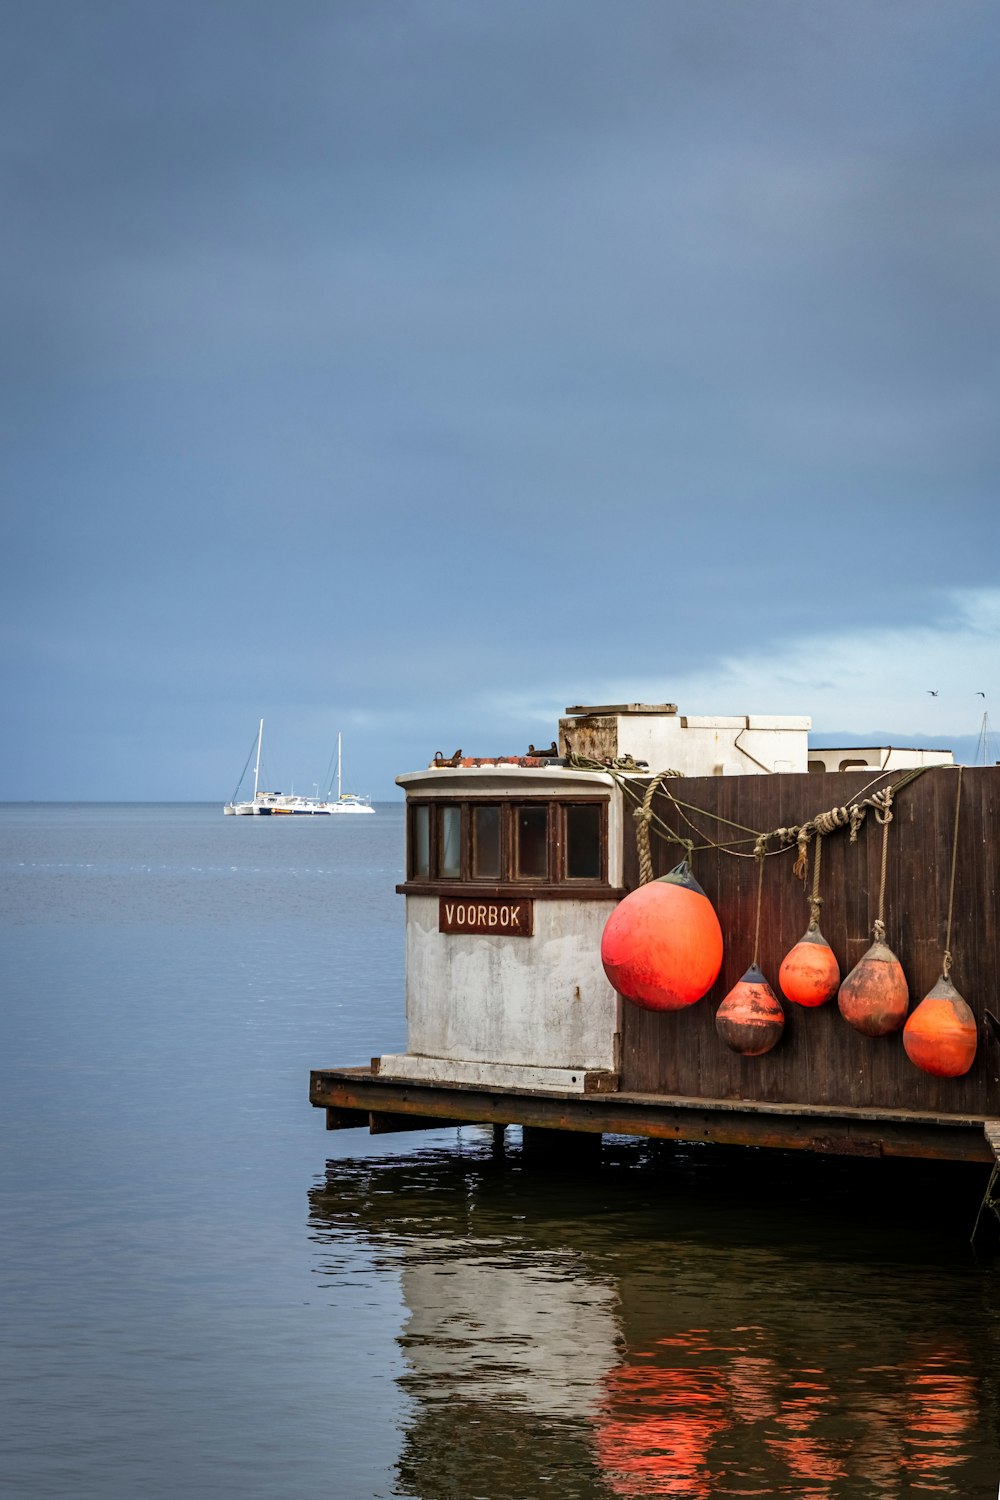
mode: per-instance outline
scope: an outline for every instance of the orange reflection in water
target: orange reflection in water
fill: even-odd
[[[712,1439],[727,1423],[725,1388],[718,1368],[706,1363],[695,1367],[654,1365],[639,1367],[623,1363],[606,1377],[606,1405],[597,1423],[596,1441],[598,1462],[618,1494],[625,1496],[671,1495],[696,1500],[711,1495],[711,1475],[705,1462]]]
[[[903,1467],[912,1477],[929,1478],[963,1462],[968,1447],[963,1439],[974,1429],[977,1407],[977,1386],[968,1355],[954,1343],[925,1352],[923,1358],[913,1361],[907,1373],[907,1404],[906,1438],[910,1449],[903,1461]]]
[[[946,1472],[969,1458],[968,1436],[975,1430],[978,1390],[968,1352],[956,1344],[915,1349],[903,1360],[842,1371],[837,1381],[823,1368],[812,1364],[794,1369],[765,1354],[763,1330],[739,1330],[751,1336],[744,1345],[715,1341],[701,1329],[667,1336],[651,1350],[637,1351],[605,1377],[605,1399],[595,1425],[596,1460],[614,1493],[624,1497],[667,1495],[692,1500],[711,1496],[722,1479],[746,1483],[745,1493],[773,1494],[778,1487],[802,1500],[831,1500],[836,1485],[846,1479],[865,1480],[872,1495],[896,1496],[901,1482],[918,1483],[941,1494],[960,1495]]]

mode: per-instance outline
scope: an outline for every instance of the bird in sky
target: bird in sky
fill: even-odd
[[[986,694],[984,693],[986,692],[978,691],[976,693],[977,696],[981,696],[985,698]]]
[[[938,690],[927,690],[931,696],[938,696]]]

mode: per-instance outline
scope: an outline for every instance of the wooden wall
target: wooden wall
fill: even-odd
[[[952,939],[952,980],[980,1022],[979,1050],[970,1073],[960,1079],[936,1080],[912,1066],[904,1052],[901,1033],[873,1040],[847,1026],[834,1000],[815,1010],[783,1002],[786,1019],[783,1037],[771,1054],[745,1059],[726,1048],[715,1030],[714,1011],[753,959],[757,861],[706,848],[692,854],[692,870],[719,913],[726,946],[722,974],[712,991],[697,1004],[677,1013],[654,1013],[626,1003],[623,1008],[621,1089],[632,1091],[778,1102],[919,1109],[947,1113],[1000,1113],[1000,1046],[983,1020],[985,1008],[1000,1016],[1000,922],[998,918],[1000,843],[1000,767],[966,767],[963,773]],[[903,964],[914,1008],[940,974],[947,915],[957,768],[928,769],[898,793],[889,835],[885,912],[886,940]],[[657,793],[653,809],[667,825],[702,845],[741,837],[712,814],[761,832],[798,823],[834,806],[850,804],[871,788],[872,772],[685,779],[669,783],[674,795],[700,810],[686,814],[699,832],[693,832],[665,797]],[[870,811],[854,845],[846,828],[823,839],[821,928],[845,975],[869,948],[878,905],[882,831]],[[808,926],[809,906],[802,883],[792,875],[794,848],[765,862],[759,963],[777,995],[779,963]],[[667,873],[684,852],[654,834],[651,842],[655,874]],[[634,827],[630,818],[626,836],[626,884],[639,884]],[[898,771],[878,778],[876,788],[899,781]]]

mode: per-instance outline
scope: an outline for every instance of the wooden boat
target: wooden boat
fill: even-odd
[[[898,786],[886,871],[888,939],[905,969],[913,1005],[938,979],[948,893],[957,770],[948,751],[873,752],[874,762],[846,771],[809,770],[808,718],[686,718],[671,704],[567,709],[555,754],[443,759],[398,778],[407,800],[406,939],[407,1050],[367,1064],[314,1070],[309,1095],[332,1129],[362,1125],[376,1131],[468,1121],[597,1135],[608,1133],[801,1149],[834,1154],[994,1160],[984,1128],[1000,1111],[998,1040],[985,1020],[1000,983],[997,831],[1000,826],[1000,767],[965,767],[953,894],[955,975],[981,1029],[977,1059],[963,1077],[935,1078],[910,1064],[900,1036],[867,1037],[846,1024],[835,1003],[812,1008],[786,1003],[781,1041],[763,1056],[740,1055],[719,1041],[715,1011],[746,969],[758,931],[760,967],[775,987],[782,959],[801,935],[806,907],[802,882],[794,876],[795,832],[824,810],[844,811],[840,830],[824,838],[823,932],[846,976],[870,946],[878,905],[882,832],[872,810],[852,832],[852,812],[881,790]],[[718,912],[726,943],[721,973],[706,997],[678,1011],[657,1011],[626,1002],[612,987],[601,964],[601,935],[609,914],[639,882],[644,805],[654,879],[668,872],[686,843],[696,878]],[[792,831],[791,843],[768,842],[760,882],[754,844],[775,830]]]

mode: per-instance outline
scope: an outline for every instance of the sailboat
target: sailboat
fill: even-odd
[[[338,732],[337,747],[337,799],[333,801],[277,792],[261,790],[259,784],[263,730],[263,718],[259,722],[254,765],[254,787],[252,800],[237,800],[254,749],[252,747],[233,798],[222,808],[226,815],[280,816],[358,814],[372,814],[375,810],[369,798],[342,791],[342,736]]]
[[[328,812],[332,814],[372,814],[375,810],[369,798],[354,793],[342,791],[342,735],[338,731],[337,744],[337,769],[336,773],[337,791],[337,798],[335,802],[326,802],[316,806],[313,810]]]

